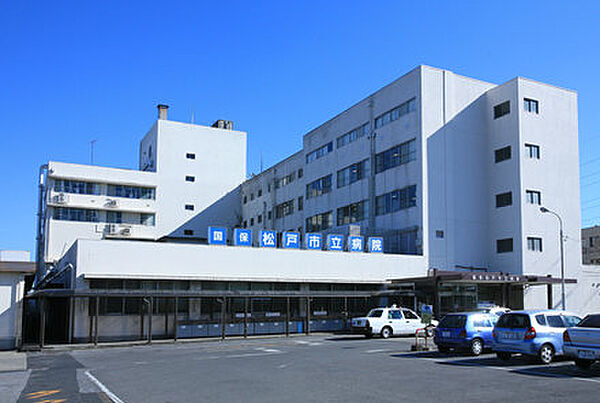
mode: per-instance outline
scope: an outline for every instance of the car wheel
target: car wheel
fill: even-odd
[[[593,360],[581,359],[575,359],[575,364],[578,368],[583,369],[589,369],[593,363]]]
[[[386,326],[386,327],[383,328],[380,333],[382,338],[386,339],[389,338],[392,334],[392,332],[391,328]]]
[[[554,355],[554,349],[552,345],[548,344],[544,344],[540,349],[538,353],[538,357],[540,362],[544,364],[549,364],[553,361]]]
[[[507,361],[510,360],[511,356],[511,353],[507,352],[497,352],[497,358],[503,361]]]
[[[484,346],[483,342],[480,338],[476,338],[472,340],[470,347],[470,351],[473,356],[478,356],[483,352]]]
[[[442,353],[448,353],[450,352],[450,348],[446,346],[438,346],[438,351]]]

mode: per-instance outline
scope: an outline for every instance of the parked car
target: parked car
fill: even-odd
[[[500,317],[493,330],[493,342],[492,347],[499,359],[508,360],[514,352],[538,358],[541,363],[548,364],[553,361],[554,357],[563,354],[563,334],[566,329],[575,326],[582,319],[574,314],[563,311],[553,310],[524,310],[505,313]]]
[[[352,332],[363,334],[367,337],[371,337],[374,335],[379,335],[383,338],[388,338],[394,335],[414,335],[417,330],[426,327],[419,316],[413,311],[407,308],[397,307],[395,305],[391,307],[385,307],[372,309],[366,316],[352,319]],[[432,325],[428,326],[434,326],[438,322],[432,321]]]
[[[496,316],[495,321],[503,314],[510,311],[510,309],[505,307],[495,306],[490,306],[488,307],[484,307],[476,309],[475,311],[477,311],[490,314]]]
[[[600,314],[592,314],[587,316],[577,325],[568,329],[563,333],[564,351],[565,355],[573,358],[577,366],[584,369],[588,369],[594,362],[600,360]]]
[[[493,327],[498,317],[487,313],[477,312],[468,312],[464,313],[451,313],[444,316],[435,330],[434,342],[440,352],[447,352],[453,349],[463,351],[468,351],[473,355],[478,356],[487,348],[491,348]]]

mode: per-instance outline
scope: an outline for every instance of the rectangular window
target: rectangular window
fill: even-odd
[[[498,163],[511,158],[511,146],[508,146],[495,150],[495,163]]]
[[[55,180],[54,191],[61,192],[77,194],[100,195],[100,184],[96,183],[88,182],[77,181],[67,180]]]
[[[384,194],[376,197],[376,215],[382,215],[394,212],[416,206],[416,185],[412,185],[407,187]]]
[[[111,211],[107,211],[106,216],[107,214],[107,222],[109,223],[113,223],[118,224],[122,223],[122,213],[120,212]]]
[[[379,173],[391,168],[405,164],[416,159],[416,143],[415,138],[409,141],[391,148],[383,152],[376,154],[376,158],[375,162],[376,168],[376,173]]]
[[[98,210],[83,209],[71,208],[55,208],[54,211],[53,218],[57,220],[69,221],[90,222],[98,222]]]
[[[150,226],[154,226],[155,224],[155,214],[145,213],[140,213],[140,223],[141,225]]]
[[[527,246],[528,250],[533,251],[542,252],[542,240],[541,238],[533,237],[528,237],[527,240]]]
[[[185,210],[193,211],[194,209],[194,205],[190,204],[186,204],[185,206]]]
[[[186,158],[189,159],[195,159],[196,156],[195,153],[186,153]]]
[[[250,196],[250,200],[253,201],[255,199],[254,194],[255,193],[251,193]]]
[[[257,222],[260,223],[262,223],[262,217],[263,217],[260,213],[257,218]]]
[[[306,198],[308,199],[322,195],[331,191],[332,185],[332,176],[331,174],[324,177],[318,179],[306,185]]]
[[[349,132],[337,138],[336,143],[338,149],[368,134],[370,127],[370,123],[366,123],[361,126],[352,130]]]
[[[442,230],[436,230],[436,238],[444,238],[444,231]]]
[[[494,119],[497,119],[510,113],[510,101],[507,101],[502,103],[495,106],[494,106],[493,110],[494,114]]]
[[[313,161],[321,158],[329,153],[333,151],[333,142],[330,142],[326,144],[311,152],[306,155],[306,162],[307,164]]]
[[[526,202],[530,204],[541,205],[541,192],[532,190],[526,190]]]
[[[302,211],[303,209],[303,196],[299,196],[297,200],[298,200],[298,211]]]
[[[337,189],[348,185],[363,179],[367,176],[368,162],[368,158],[362,161],[351,165],[341,170],[337,171]]]
[[[243,199],[243,204],[247,204],[247,196],[244,196]]]
[[[107,187],[107,194],[108,196],[128,198],[135,199],[155,199],[155,188],[140,187],[123,185],[113,185],[109,184]]]
[[[496,208],[498,208],[512,205],[512,192],[507,192],[505,193],[497,194],[496,197]]]
[[[195,181],[195,177],[193,176],[187,176],[186,175],[185,180],[189,182],[193,182]]]
[[[379,116],[375,120],[375,130],[385,125],[394,121],[407,114],[416,110],[416,100],[417,99],[413,98]]]
[[[276,178],[274,182],[275,184],[275,188],[278,189],[285,186],[289,184],[295,180],[295,172],[292,172],[292,173],[278,179]]]
[[[324,213],[315,215],[306,219],[306,232],[317,232],[331,228],[333,223],[332,216],[332,212],[331,211]]]
[[[276,219],[279,219],[286,216],[290,215],[294,213],[294,199],[287,201],[276,206],[275,209],[275,215]]]
[[[257,195],[257,197],[261,197],[262,195],[262,189],[259,189]]]
[[[531,99],[527,98],[524,98],[524,108],[526,112],[534,113],[535,114],[539,114],[539,102],[536,100]]]
[[[184,229],[184,235],[189,236],[190,236],[194,235],[194,231],[189,229]]]
[[[244,220],[243,223],[243,228],[247,228],[247,220]]]
[[[298,178],[302,178],[303,176],[303,169],[301,168],[299,169],[298,170],[298,175],[297,173]]]
[[[250,226],[253,226],[254,224],[254,219],[252,216],[250,219]]]
[[[270,221],[272,218],[272,211],[270,211],[272,210],[268,211],[267,216],[267,217]]]
[[[337,209],[337,225],[340,226],[365,220],[368,216],[368,202],[369,201],[365,200],[360,202],[351,204]]]
[[[496,241],[497,245],[497,253],[503,253],[512,252],[513,250],[513,240],[512,238],[509,238],[505,239],[501,239]]]
[[[540,147],[537,145],[529,144],[525,144],[527,156],[531,159],[540,159]]]

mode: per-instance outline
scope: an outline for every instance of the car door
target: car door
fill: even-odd
[[[389,311],[389,315],[390,323],[392,326],[393,334],[397,335],[404,334],[406,330],[405,331],[404,324],[404,319],[400,310],[396,309],[393,309]]]
[[[404,330],[403,334],[413,334],[419,329],[424,327],[424,325],[419,317],[412,311],[408,309],[403,309],[402,312],[404,319],[405,330]]]

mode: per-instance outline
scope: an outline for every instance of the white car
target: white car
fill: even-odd
[[[414,335],[417,330],[429,327],[434,327],[434,324],[428,325],[424,324],[419,316],[413,311],[406,308],[398,307],[394,306],[390,307],[377,308],[370,310],[366,317],[352,318],[352,332],[363,334],[367,337],[371,337],[378,334],[383,338],[388,338],[393,335]]]

